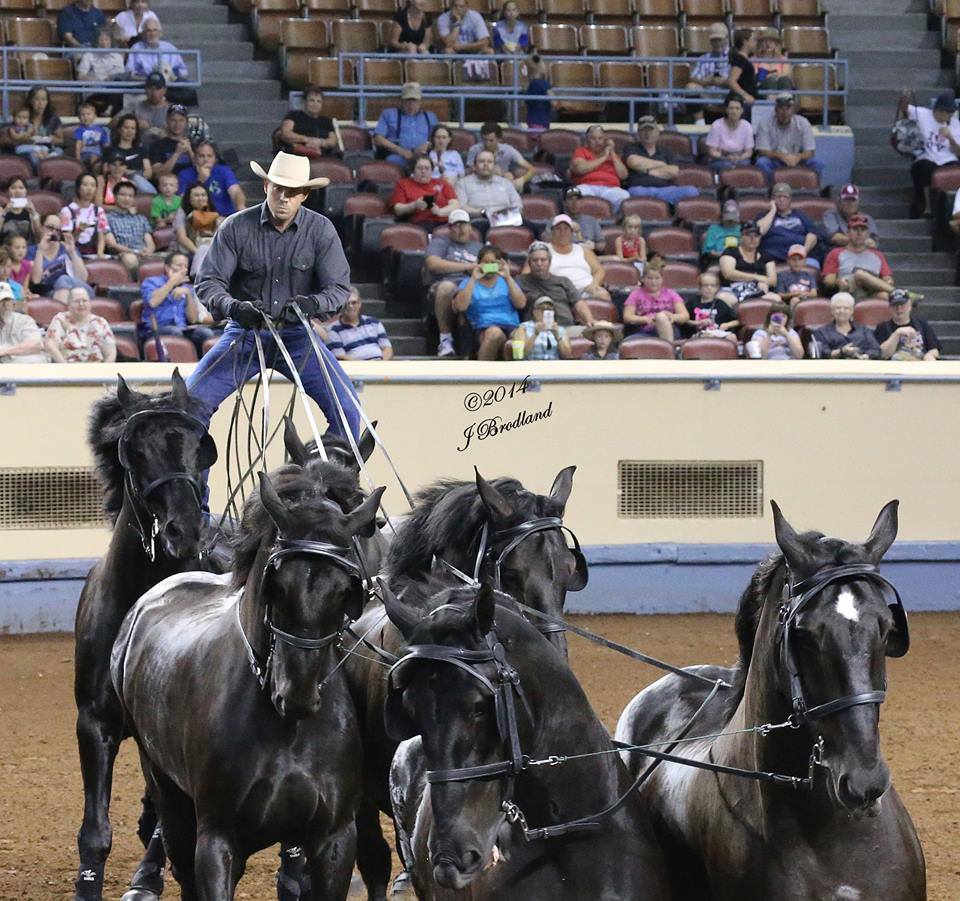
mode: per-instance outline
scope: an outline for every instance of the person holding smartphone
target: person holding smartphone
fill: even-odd
[[[461,206],[453,188],[447,180],[433,176],[434,164],[428,155],[419,155],[414,158],[410,176],[398,180],[388,203],[398,221],[430,226],[446,223],[450,213]]]
[[[76,246],[73,230],[62,231],[60,217],[53,212],[44,217],[42,225],[42,236],[38,244],[27,251],[33,259],[30,281],[33,289],[42,296],[49,296],[66,304],[71,287],[84,287],[88,292],[89,296],[93,297],[93,291],[85,281],[87,274],[85,266]]]
[[[801,359],[804,355],[803,346],[798,333],[789,325],[789,308],[785,303],[772,303],[767,315],[764,327],[756,331],[746,346],[747,356],[754,359],[784,360]]]
[[[42,236],[42,231],[39,213],[27,194],[27,184],[22,176],[13,176],[3,189],[8,198],[7,204],[0,206],[2,221],[0,233],[5,241],[12,235],[20,235],[32,241],[39,241]]]
[[[524,322],[512,333],[511,344],[523,343],[523,358],[530,360],[545,360],[568,359],[573,355],[565,329],[556,323],[553,299],[545,295],[535,299],[532,311],[533,319]],[[508,347],[505,354],[505,359],[518,359],[516,353]]]
[[[458,313],[464,313],[474,332],[478,347],[477,358],[481,360],[500,360],[504,343],[519,324],[519,313],[526,305],[525,295],[511,274],[507,263],[499,249],[492,245],[484,245],[478,255],[478,260],[469,277],[460,282],[459,289],[453,301],[453,310]]]

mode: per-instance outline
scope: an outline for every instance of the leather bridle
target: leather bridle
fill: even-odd
[[[149,497],[160,487],[173,481],[186,481],[192,489],[199,509],[202,509],[202,487],[198,478],[184,471],[171,471],[151,481],[143,487],[138,486],[135,474],[129,458],[129,445],[135,427],[146,418],[161,416],[177,418],[206,435],[208,426],[198,417],[180,410],[141,410],[128,417],[117,444],[118,458],[124,474],[124,490],[130,501],[134,522],[130,524],[140,538],[143,549],[150,562],[154,562],[156,558],[155,540],[160,530],[159,518],[148,508]]]

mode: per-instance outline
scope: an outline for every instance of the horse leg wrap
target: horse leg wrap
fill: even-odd
[[[157,827],[147,847],[146,852],[131,882],[131,890],[138,890],[149,893],[158,897],[162,894],[164,885],[164,869],[166,858],[159,827]],[[135,901],[132,897],[125,901]]]
[[[87,864],[81,863],[75,885],[75,901],[101,901],[102,896],[105,862],[93,864]]]
[[[282,848],[280,852],[281,863],[277,873],[277,891],[278,901],[311,901],[311,893],[310,876],[306,871],[304,854],[300,846],[288,846]]]
[[[158,826],[158,818],[155,808],[149,795],[144,795],[141,802],[142,806],[141,814],[138,820],[138,827],[137,831],[138,837],[145,848],[147,848],[153,837],[157,834]]]

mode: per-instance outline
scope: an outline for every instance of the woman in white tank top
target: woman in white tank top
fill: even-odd
[[[550,242],[551,258],[550,273],[555,276],[563,276],[569,279],[578,291],[593,297],[609,300],[611,295],[602,286],[605,275],[605,271],[592,251],[572,242],[573,233],[568,215],[560,214],[551,222]]]

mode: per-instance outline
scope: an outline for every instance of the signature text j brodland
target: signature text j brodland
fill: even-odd
[[[552,416],[552,400],[544,409],[534,412],[521,411],[511,421],[499,416],[492,417],[472,423],[463,432],[465,440],[462,446],[458,447],[458,451],[463,452],[469,447],[474,437],[479,441],[502,435]]]

